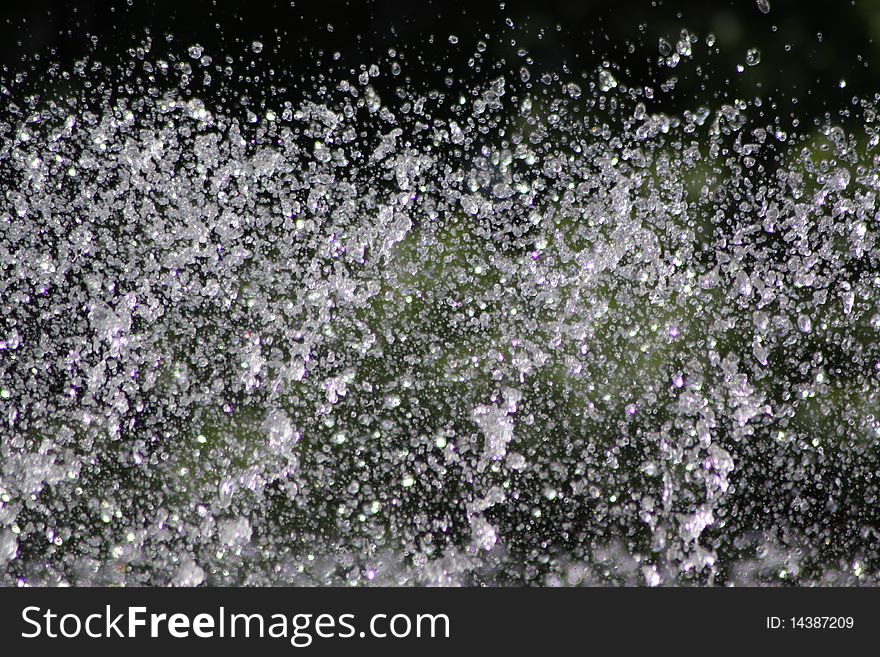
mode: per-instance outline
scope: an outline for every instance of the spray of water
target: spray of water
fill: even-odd
[[[610,65],[583,74],[532,74],[528,66],[481,82],[417,89],[404,83],[406,63],[392,53],[374,66],[301,78],[296,93],[271,93],[263,103],[219,92],[235,75],[231,60],[194,44],[175,56],[154,54],[147,39],[118,67],[84,59],[70,70],[50,67],[51,92],[25,96],[7,79],[0,135],[0,571],[9,584],[530,583],[640,583],[876,582],[880,295],[875,102],[855,100],[841,120],[795,125],[772,119],[759,99],[726,101],[670,115],[651,112],[653,92]],[[684,31],[679,43],[660,41],[658,62],[668,73],[706,44]],[[377,79],[402,81],[395,92],[378,92]],[[252,84],[284,86],[284,73]],[[748,51],[747,66],[760,65],[760,52]],[[248,57],[265,55],[256,41]]]

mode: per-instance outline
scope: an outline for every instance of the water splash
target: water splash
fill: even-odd
[[[39,584],[495,583],[876,582],[877,404],[880,381],[875,100],[856,101],[845,121],[798,129],[767,121],[760,99],[729,101],[672,115],[652,111],[649,89],[608,65],[574,80],[521,68],[473,85],[380,93],[375,78],[402,74],[395,57],[347,74],[328,74],[298,98],[248,102],[218,91],[235,73],[222,56],[192,44],[179,58],[155,55],[146,41],[117,69],[83,59],[70,71],[53,70],[66,86],[25,100],[11,87],[0,136],[3,203],[0,209],[0,564],[7,582]],[[667,68],[695,55],[696,36],[684,31],[678,43],[658,42]],[[249,55],[266,54],[256,40]]]

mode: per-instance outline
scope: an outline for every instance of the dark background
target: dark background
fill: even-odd
[[[460,0],[414,2],[317,0],[230,2],[143,0],[75,0],[68,2],[5,2],[0,19],[0,57],[4,80],[28,70],[36,81],[49,60],[65,65],[88,54],[108,64],[144,38],[145,28],[153,35],[153,51],[164,48],[179,55],[196,42],[217,60],[229,54],[239,61],[253,57],[249,43],[258,39],[266,45],[258,60],[309,76],[318,60],[326,65],[333,52],[341,52],[340,64],[348,69],[377,61],[392,47],[405,56],[410,82],[435,85],[448,73],[460,78],[475,70],[467,66],[479,39],[488,45],[482,62],[496,62],[510,74],[523,63],[516,50],[528,49],[533,74],[568,66],[572,72],[591,71],[605,60],[620,68],[628,81],[657,84],[659,75],[678,77],[676,91],[656,98],[657,109],[674,110],[695,102],[756,95],[777,103],[777,114],[796,112],[820,118],[828,108],[844,106],[853,95],[870,96],[880,87],[876,68],[871,66],[880,44],[880,2],[843,0],[816,4],[794,0],[772,0],[769,15],[759,11],[755,0],[511,0],[503,3]],[[657,73],[658,39],[665,36],[674,46],[683,27],[700,38],[692,60]],[[745,63],[745,50],[755,47],[761,51],[762,63],[738,73],[735,67]],[[705,36],[714,33],[718,51],[708,55]],[[458,44],[449,44],[450,33],[459,37]]]

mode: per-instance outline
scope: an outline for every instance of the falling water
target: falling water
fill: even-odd
[[[655,90],[612,64],[581,72],[540,73],[523,64],[471,83],[451,78],[432,89],[404,83],[407,63],[393,52],[364,68],[317,69],[285,94],[286,72],[249,82],[253,96],[273,85],[264,103],[225,91],[239,60],[194,44],[160,55],[146,38],[114,66],[91,58],[48,68],[46,91],[29,96],[9,73],[0,92],[0,571],[6,584],[475,584],[876,583],[880,542],[876,509],[880,422],[880,269],[876,99],[856,99],[836,120],[779,122],[759,99],[721,100],[672,115],[652,111]],[[684,32],[654,53],[667,78],[682,60],[704,56],[709,41]],[[259,40],[245,45],[246,60],[272,56]],[[762,66],[760,51],[745,53],[746,67]]]

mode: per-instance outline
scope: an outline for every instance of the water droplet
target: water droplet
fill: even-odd
[[[576,99],[580,97],[582,92],[580,87],[572,82],[565,85],[565,94],[572,98]]]
[[[812,323],[811,319],[808,315],[804,314],[800,314],[797,319],[797,324],[800,331],[804,333],[810,333],[812,330]]]
[[[671,43],[666,39],[661,37],[658,42],[658,48],[659,52],[663,57],[667,57],[672,54],[673,50]]]
[[[617,86],[617,81],[610,71],[603,69],[599,71],[599,87],[601,91],[605,92],[609,91]]]

